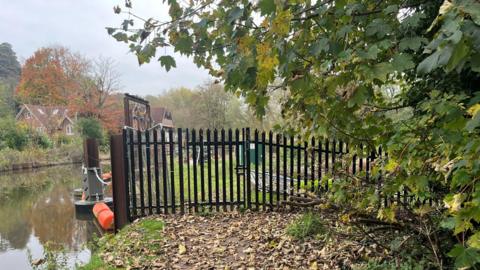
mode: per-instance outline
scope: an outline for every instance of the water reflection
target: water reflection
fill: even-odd
[[[75,219],[75,209],[73,204],[72,189],[81,186],[80,168],[67,166],[54,168],[29,173],[0,175],[0,182],[1,193],[0,202],[0,259],[3,267],[12,267],[16,269],[30,269],[28,258],[28,250],[35,259],[42,256],[44,246],[50,242],[50,247],[66,250],[72,261],[83,262],[88,261],[89,253],[83,245],[98,231],[92,221],[83,221]]]

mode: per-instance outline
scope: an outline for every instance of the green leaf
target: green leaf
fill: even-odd
[[[120,32],[117,33],[112,36],[118,41],[122,41],[126,43],[128,42],[128,38],[127,34]]]
[[[386,165],[385,166],[385,170],[388,172],[392,172],[397,168],[398,164],[394,159],[390,159]]]
[[[477,232],[469,238],[467,242],[468,245],[473,248],[480,249],[480,232]]]
[[[411,69],[415,67],[415,65],[412,59],[412,56],[408,54],[404,54],[403,53],[395,55],[392,61],[392,65],[394,69],[400,72]]]
[[[399,44],[399,48],[401,51],[405,51],[409,49],[416,51],[421,48],[422,45],[427,43],[427,39],[417,36],[415,37],[407,37],[402,39]]]
[[[329,48],[329,40],[326,38],[320,38],[320,39],[316,41],[310,49],[310,53],[316,56],[317,56],[322,52],[328,52]]]
[[[353,26],[351,25],[347,25],[343,26],[343,27],[339,29],[338,34],[337,32],[338,37],[344,38],[347,34],[351,33],[353,29]]]
[[[258,3],[258,7],[260,8],[261,14],[262,15],[269,15],[275,12],[276,8],[275,1],[273,0],[260,0]]]
[[[378,54],[380,51],[377,45],[374,45],[369,47],[368,51],[359,50],[357,55],[363,59],[370,60],[376,59]]]
[[[168,72],[172,67],[176,67],[176,63],[174,58],[168,55],[164,55],[166,56],[162,56],[157,60],[159,60],[162,67],[165,67],[166,71]]]
[[[480,53],[478,53],[474,55],[470,58],[470,63],[472,71],[480,73]]]
[[[456,222],[454,217],[449,217],[441,221],[440,226],[440,227],[445,229],[452,230],[455,228]]]
[[[388,6],[383,10],[384,14],[389,15],[391,15],[391,13],[395,13],[398,12],[398,5],[390,5]]]
[[[356,105],[360,105],[364,103],[367,98],[367,90],[365,87],[359,86],[361,87],[357,87],[357,88],[350,99],[348,101],[348,107],[350,107],[350,108]]]
[[[150,44],[146,44],[142,49],[142,50],[137,53],[137,57],[138,59],[139,65],[141,65],[145,63],[149,63],[151,57],[155,56],[156,51],[156,47]]]
[[[188,54],[191,53],[193,46],[193,41],[191,36],[184,34],[182,34],[177,40],[176,44],[175,45],[175,50],[180,52],[184,54]]]
[[[420,175],[413,175],[415,176],[411,176],[405,180],[407,185],[413,192],[417,193],[422,192],[426,190],[428,186],[428,179],[426,176]]]
[[[470,119],[467,123],[465,129],[470,132],[474,131],[479,125],[480,127],[480,114],[478,113]]]
[[[455,172],[452,179],[451,186],[452,190],[454,188],[461,187],[469,183],[470,181],[470,176],[465,169],[460,169]]]
[[[374,66],[372,76],[373,74],[373,78],[377,79],[383,82],[385,82],[387,79],[388,74],[390,74],[393,70],[392,64],[390,63],[382,62],[384,63],[379,63]]]
[[[115,28],[107,27],[106,28],[107,32],[110,36],[111,35],[117,30]]]
[[[466,43],[465,41],[460,41],[454,48],[448,63],[446,67],[447,72],[449,72],[456,68],[469,54],[470,52],[470,48]]]
[[[391,31],[391,27],[382,19],[374,19],[371,23],[366,26],[365,34],[368,36],[376,36],[379,38],[383,38],[385,37],[387,33]]]
[[[227,23],[230,24],[241,17],[243,13],[243,9],[242,9],[238,6],[234,8],[229,12],[229,14],[227,18]]]
[[[420,74],[425,74],[430,73],[433,69],[437,68],[438,63],[439,59],[440,53],[439,51],[435,51],[435,52],[423,60],[417,67],[417,72]]]
[[[456,269],[463,268],[468,268],[474,266],[475,264],[480,262],[480,254],[478,250],[473,248],[466,248],[459,244],[458,244],[447,254],[451,257],[455,257],[455,267]]]

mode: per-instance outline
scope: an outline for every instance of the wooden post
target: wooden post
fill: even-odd
[[[85,139],[84,144],[84,162],[86,167],[89,168],[99,168],[100,166],[98,143],[99,142],[95,139],[89,138],[90,139]]]
[[[128,187],[125,163],[126,153],[125,144],[126,134],[124,129],[123,135],[112,135],[110,139],[111,164],[112,172],[113,203],[114,205],[114,213],[115,233],[129,223],[128,204]]]

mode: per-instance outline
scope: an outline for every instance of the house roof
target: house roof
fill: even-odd
[[[72,123],[74,123],[68,115],[68,109],[63,106],[46,106],[27,104],[22,104],[21,109],[15,118],[18,119],[25,110],[29,111],[32,115],[42,126],[47,127],[54,125],[58,126],[66,119]]]
[[[152,125],[161,124],[165,127],[173,128],[174,126],[172,116],[170,111],[163,107],[151,107],[150,112],[153,123]]]

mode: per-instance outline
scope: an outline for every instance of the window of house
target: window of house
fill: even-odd
[[[72,125],[68,124],[66,127],[66,134],[69,135],[73,135],[73,132]]]
[[[25,119],[30,119],[31,117],[31,116],[30,112],[26,111],[25,114]]]

